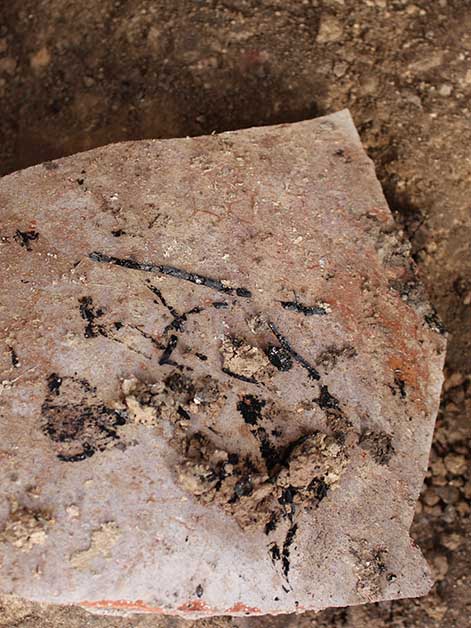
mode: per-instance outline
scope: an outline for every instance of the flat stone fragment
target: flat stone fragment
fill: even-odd
[[[423,595],[431,587],[430,571],[408,532],[426,468],[441,384],[445,344],[442,328],[416,277],[406,242],[398,231],[347,111],[295,124],[251,129],[205,137],[116,144],[14,173],[0,180],[0,592],[42,602],[78,604],[95,612],[151,612],[190,616],[284,613]]]

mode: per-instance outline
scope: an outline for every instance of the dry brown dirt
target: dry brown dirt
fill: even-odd
[[[197,623],[198,628],[222,626],[256,627],[295,626],[366,628],[465,627],[471,625],[471,498],[470,447],[471,425],[471,163],[468,151],[471,144],[471,1],[465,0],[137,0],[9,0],[0,4],[0,174],[117,140],[194,135],[249,126],[298,120],[349,107],[377,171],[393,211],[412,241],[415,259],[433,302],[450,333],[446,383],[434,441],[430,468],[412,531],[434,568],[438,582],[426,598],[328,611],[296,617],[205,620]],[[0,627],[133,627],[182,626],[181,620],[143,617],[122,620],[88,615],[85,611],[7,601],[0,605]]]

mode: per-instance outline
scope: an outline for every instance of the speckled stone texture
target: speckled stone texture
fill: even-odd
[[[188,616],[282,613],[423,595],[432,585],[428,567],[408,533],[426,467],[441,385],[445,343],[442,327],[416,279],[407,244],[397,232],[371,163],[362,148],[348,111],[296,124],[251,129],[200,138],[116,144],[14,173],[0,180],[0,467],[0,592],[38,601],[79,604],[95,612],[155,612]]]

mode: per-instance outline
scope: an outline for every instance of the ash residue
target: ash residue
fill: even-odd
[[[346,446],[338,443],[334,437],[320,432],[315,432],[287,446],[279,455],[280,463],[272,470],[249,459],[217,448],[207,437],[200,433],[190,436],[184,444],[184,459],[177,467],[177,478],[182,487],[204,504],[215,503],[232,516],[242,528],[260,527],[269,532],[275,529],[278,522],[283,518],[292,518],[297,509],[315,505],[326,495],[328,490],[336,486],[348,465],[349,457]]]

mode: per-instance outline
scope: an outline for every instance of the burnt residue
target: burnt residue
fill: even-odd
[[[287,310],[292,311],[303,314],[304,316],[323,315],[327,315],[328,311],[325,307],[319,304],[312,306],[308,306],[298,301],[280,301],[282,307]]]
[[[401,399],[405,399],[407,396],[406,386],[405,382],[401,377],[399,373],[395,372],[394,375],[394,384],[390,386],[391,391],[395,397],[398,392]]]
[[[24,248],[28,251],[32,251],[31,242],[36,241],[39,237],[39,233],[33,230],[27,231],[16,230],[15,236],[14,237],[17,242]]]
[[[320,388],[320,393],[318,398],[313,400],[318,404],[320,408],[325,409],[339,409],[339,400],[329,392],[328,386],[322,385]]]
[[[294,349],[289,342],[272,322],[268,322],[269,327],[279,342],[282,348],[298,363],[304,368],[306,369],[309,378],[315,380],[319,380],[320,376],[317,370],[306,360],[298,353]]]
[[[258,384],[257,380],[256,379],[252,377],[246,376],[236,373],[225,367],[222,367],[222,372],[229,376],[245,383]]]
[[[89,458],[99,451],[103,451],[120,438],[119,433],[119,428],[126,423],[126,414],[107,406],[96,397],[88,383],[74,378],[62,378],[53,372],[47,379],[47,393],[41,408],[43,420],[42,429],[45,435],[53,442],[56,455],[59,459],[65,462],[77,462]],[[67,383],[67,391],[62,394],[61,387],[65,379]]]
[[[203,312],[203,307],[197,306],[181,314],[178,313],[175,308],[168,304],[160,289],[148,282],[147,281],[147,286],[155,296],[157,296],[161,304],[165,307],[172,317],[172,322],[167,325],[162,333],[165,335],[170,331],[182,332],[185,328],[185,324],[187,321],[189,315],[196,314]]]
[[[280,371],[285,372],[291,369],[293,365],[293,360],[289,352],[283,347],[270,344],[266,348],[266,354],[272,365]]]
[[[63,380],[57,373],[53,372],[48,376],[47,381],[47,387],[49,392],[53,395],[58,395],[60,390],[61,385]]]
[[[271,472],[282,463],[285,457],[285,452],[281,451],[272,445],[267,430],[258,424],[262,421],[262,411],[266,405],[266,401],[250,394],[243,396],[237,404],[237,409],[242,416],[246,424],[250,426],[251,432],[258,442],[261,456],[265,463],[267,470]]]
[[[247,424],[254,426],[260,421],[262,411],[266,404],[266,400],[259,399],[253,395],[249,394],[248,395],[244,395],[237,405],[237,409],[240,413]]]
[[[294,540],[298,528],[298,524],[293,524],[289,529],[286,536],[283,544],[282,555],[282,572],[287,580],[290,569],[290,560],[291,546]]]
[[[10,353],[10,357],[11,363],[13,368],[18,368],[20,364],[18,356],[14,348],[10,346],[11,347],[8,347]]]
[[[217,302],[213,302],[212,305],[215,309],[226,309],[230,306],[229,305],[226,301],[215,301]]]
[[[280,560],[281,558],[281,554],[279,546],[275,543],[272,543],[269,548],[269,552],[272,560],[275,564],[275,562]]]
[[[112,230],[111,233],[114,237],[120,237],[127,234],[126,233],[123,229],[118,229],[116,230]]]
[[[387,465],[395,453],[395,450],[392,444],[392,436],[382,431],[366,431],[361,436],[359,443],[361,448],[368,452],[376,463],[380,465]]]
[[[120,258],[97,252],[93,252],[89,254],[89,258],[96,262],[109,263],[129,269],[159,274],[171,277],[197,285],[206,287],[219,292],[230,294],[235,294],[241,297],[248,298],[252,296],[250,290],[243,288],[235,288],[227,285],[220,280],[195,273],[192,273],[176,267],[158,264],[143,262],[138,262],[129,258]]]
[[[159,360],[159,365],[171,365],[175,366],[177,364],[169,358],[176,347],[178,342],[178,338],[176,335],[172,334],[169,339],[163,351]]]
[[[84,296],[79,299],[79,309],[81,317],[86,321],[86,325],[84,334],[86,338],[92,338],[101,335],[106,335],[105,327],[97,322],[97,319],[101,318],[104,314],[103,308],[96,308],[93,303],[93,300],[91,296]]]

